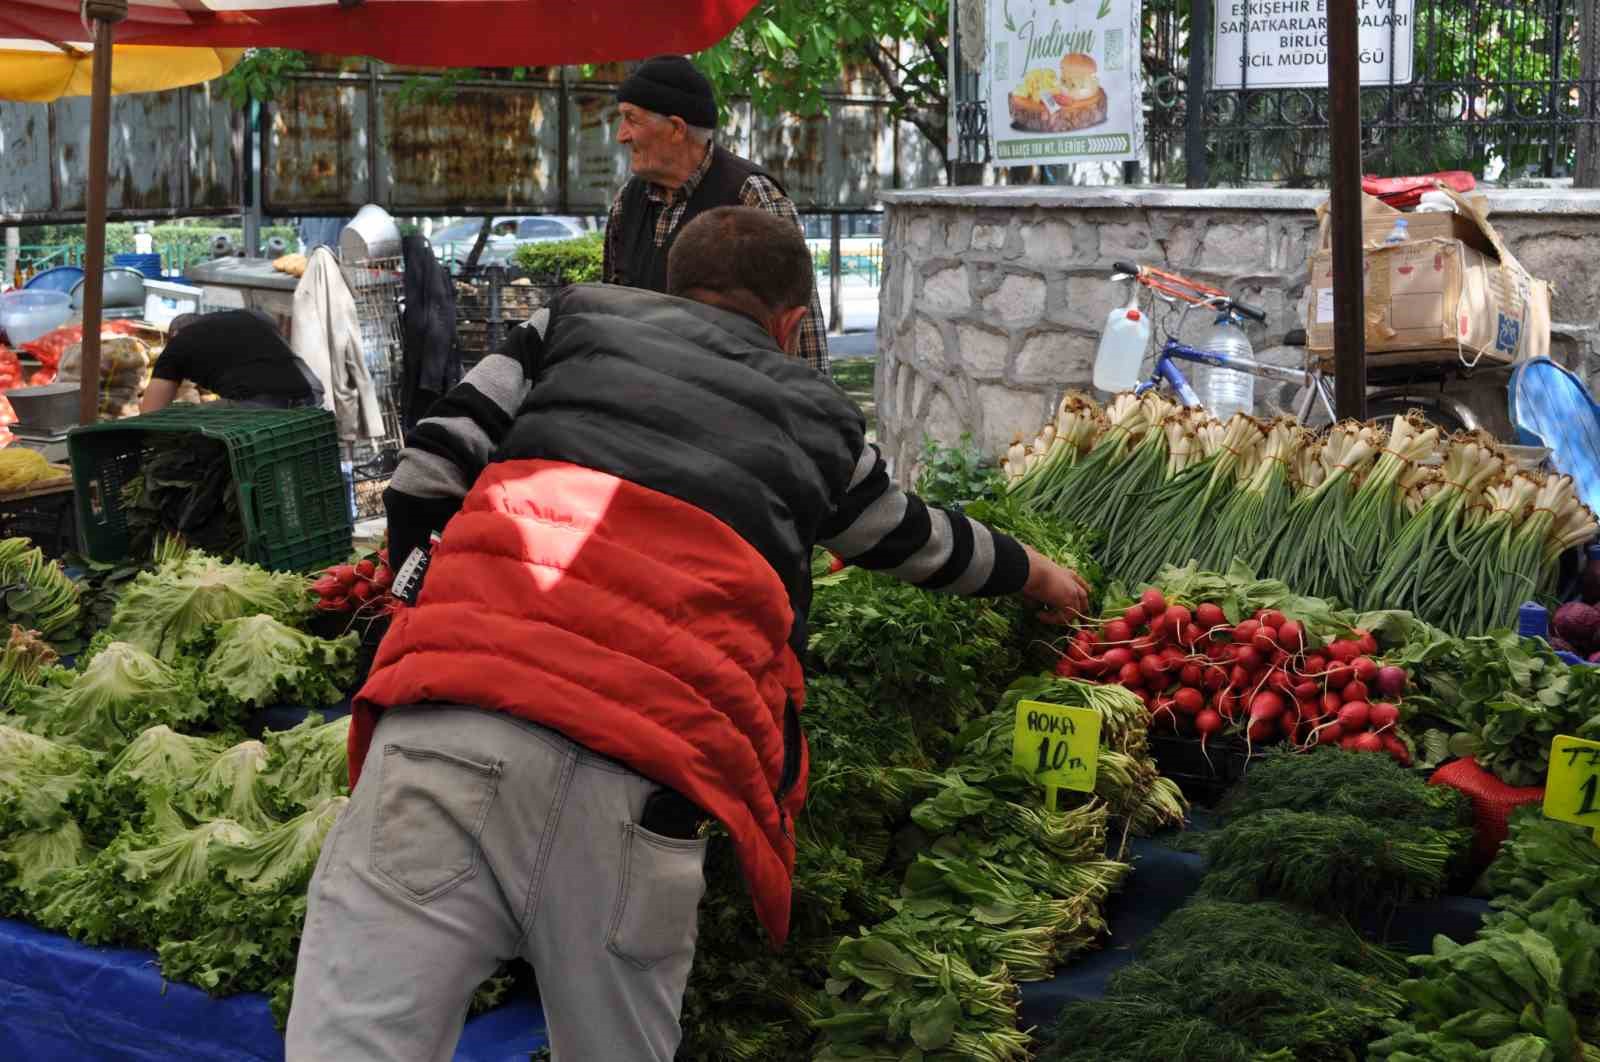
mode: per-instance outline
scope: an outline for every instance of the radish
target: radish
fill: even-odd
[[[1330,715],[1336,714],[1342,707],[1344,702],[1338,694],[1334,693],[1325,693],[1321,699],[1321,707],[1324,713]]]
[[[1064,657],[1057,661],[1054,671],[1057,676],[1067,678],[1077,678],[1077,669],[1072,662]]]
[[[1303,648],[1305,643],[1305,633],[1303,625],[1295,621],[1287,621],[1278,628],[1278,642],[1286,647],[1297,651]]]
[[[1147,680],[1153,685],[1164,681],[1164,673],[1166,669],[1164,661],[1159,655],[1151,654],[1143,657],[1139,660],[1137,666],[1143,679]]]
[[[1140,597],[1139,602],[1149,616],[1155,617],[1165,612],[1167,608],[1166,599],[1159,589],[1152,587],[1143,592]]]
[[[1369,725],[1378,731],[1390,730],[1397,726],[1400,716],[1399,708],[1395,704],[1384,702],[1372,704],[1369,713]]]
[[[1090,656],[1087,659],[1073,663],[1075,667],[1083,676],[1098,677],[1109,674],[1112,670],[1103,657]]]
[[[1252,723],[1261,720],[1275,720],[1284,712],[1284,703],[1282,697],[1270,690],[1264,690],[1253,697],[1250,703],[1250,716]]]
[[[1343,687],[1341,694],[1343,701],[1347,703],[1365,702],[1369,700],[1369,692],[1365,683],[1358,681],[1354,681]]]
[[[1247,645],[1242,647],[1237,651],[1236,658],[1239,666],[1249,671],[1257,669],[1261,663],[1261,653],[1252,646]]]
[[[1158,641],[1166,640],[1170,633],[1170,626],[1164,613],[1156,616],[1151,623],[1149,629],[1151,637]]]
[[[343,585],[339,579],[330,573],[322,576],[312,584],[312,590],[320,597],[328,597],[337,595],[341,592]]]
[[[1331,690],[1341,690],[1355,680],[1354,672],[1352,668],[1345,666],[1336,666],[1327,673],[1327,688]]]
[[[1360,646],[1356,642],[1345,640],[1340,640],[1332,643],[1327,647],[1328,655],[1331,659],[1340,663],[1348,664],[1362,654]]]
[[[1208,633],[1227,624],[1226,616],[1221,607],[1213,603],[1202,603],[1195,609],[1195,620]]]
[[[1369,725],[1370,717],[1370,706],[1366,703],[1347,703],[1338,711],[1338,721],[1343,730],[1351,733],[1362,730]]]
[[[1179,680],[1182,685],[1197,688],[1203,686],[1204,676],[1203,670],[1199,664],[1191,662],[1183,665],[1179,673]]]
[[[1341,726],[1337,722],[1321,726],[1315,731],[1315,737],[1318,745],[1326,745],[1341,741],[1344,735]]]
[[[1262,624],[1275,630],[1282,627],[1287,622],[1287,618],[1280,611],[1274,610],[1269,610],[1260,615],[1260,619]]]
[[[1212,641],[1206,646],[1205,653],[1208,658],[1213,661],[1220,661],[1231,658],[1230,652],[1231,643]]]
[[[1190,610],[1180,605],[1170,605],[1164,615],[1169,626],[1176,628],[1186,625],[1191,622],[1192,616]]]
[[[347,589],[356,583],[356,571],[354,565],[345,564],[329,569],[329,573],[338,579],[342,587]]]
[[[1320,698],[1319,688],[1314,681],[1307,679],[1294,684],[1292,692],[1297,700],[1307,702]]]
[[[1367,631],[1358,628],[1352,630],[1351,634],[1356,640],[1360,652],[1368,655],[1377,654],[1379,647],[1374,635]]]
[[[1256,631],[1251,640],[1251,645],[1262,653],[1270,654],[1279,649],[1277,630],[1269,626],[1263,626]]]
[[[1176,692],[1173,699],[1177,710],[1187,715],[1197,715],[1204,707],[1204,697],[1198,690],[1184,686]]]
[[[362,581],[352,586],[349,593],[349,599],[358,605],[372,597],[375,592],[370,582]]]
[[[1382,739],[1383,750],[1387,752],[1398,762],[1403,766],[1409,766],[1411,762],[1411,756],[1409,750],[1403,742],[1393,735],[1385,735]]]
[[[1131,629],[1136,630],[1144,626],[1148,621],[1148,615],[1143,606],[1135,604],[1124,611],[1122,619]]]
[[[1224,690],[1217,693],[1213,700],[1213,706],[1222,717],[1230,722],[1234,722],[1237,711],[1238,701],[1232,692]]]
[[[1156,650],[1157,641],[1153,638],[1147,636],[1136,639],[1130,643],[1128,647],[1135,655],[1140,656],[1146,655]]]
[[[1143,684],[1143,672],[1139,664],[1130,662],[1121,667],[1117,674],[1117,683],[1131,688],[1136,688]]]
[[[1309,675],[1317,675],[1327,670],[1328,665],[1328,661],[1326,657],[1320,654],[1311,654],[1306,657],[1305,664],[1305,673]]]
[[[1393,665],[1380,668],[1376,678],[1376,687],[1383,696],[1397,698],[1403,695],[1408,680],[1408,676],[1405,670]]]
[[[377,570],[373,580],[375,586],[381,590],[387,590],[392,586],[394,575],[393,571],[386,565],[382,565]]]
[[[1161,653],[1167,671],[1179,670],[1187,660],[1187,656],[1178,648],[1169,646],[1163,649]]]
[[[1127,647],[1118,646],[1107,650],[1102,658],[1107,668],[1118,671],[1125,665],[1134,661],[1134,653]]]
[[[1347,750],[1355,750],[1357,739],[1357,735],[1350,735],[1348,734],[1341,737],[1339,743],[1341,748]]]
[[[1369,684],[1374,683],[1379,671],[1377,663],[1367,656],[1362,656],[1357,658],[1352,662],[1351,667],[1358,681]]]
[[[1211,709],[1204,709],[1195,716],[1194,721],[1195,729],[1201,736],[1201,745],[1203,750],[1207,739],[1211,736],[1221,733],[1224,727],[1224,721],[1219,713]]]
[[[1367,732],[1356,737],[1353,746],[1355,750],[1363,752],[1380,752],[1384,750],[1384,743],[1378,734]]]
[[[1234,641],[1246,644],[1250,643],[1256,632],[1260,630],[1261,624],[1256,620],[1245,620],[1236,626],[1232,633]]]
[[[1264,742],[1278,734],[1278,727],[1275,719],[1260,719],[1251,722],[1247,729],[1247,736],[1251,742]]]
[[[1105,642],[1118,644],[1130,642],[1133,636],[1132,630],[1129,624],[1121,620],[1115,620],[1105,625],[1102,638]]]
[[[1212,665],[1203,669],[1201,685],[1207,691],[1214,692],[1225,687],[1228,682],[1228,673],[1224,668]]]
[[[350,607],[348,599],[343,596],[324,597],[317,602],[315,607],[320,611],[331,612],[346,612]]]
[[[363,559],[355,565],[355,574],[362,579],[371,579],[376,570],[376,565],[371,559]]]
[[[1241,665],[1235,665],[1232,669],[1229,676],[1229,684],[1238,689],[1244,689],[1251,684],[1251,673]]]

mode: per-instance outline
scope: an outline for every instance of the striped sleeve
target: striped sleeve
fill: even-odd
[[[1029,565],[1025,551],[1015,540],[959,513],[926,505],[920,498],[899,489],[888,477],[886,463],[875,445],[864,446],[847,491],[820,530],[819,543],[849,563],[884,573],[920,587],[971,596],[995,596],[1019,592],[1027,581]]]
[[[509,428],[543,357],[542,310],[533,323],[513,330],[502,353],[486,356],[448,393],[440,399],[410,433],[384,497],[392,558],[399,563],[451,519]]]

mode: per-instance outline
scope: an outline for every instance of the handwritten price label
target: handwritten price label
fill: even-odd
[[[1101,715],[1092,709],[1066,707],[1025,700],[1018,703],[1014,728],[1013,763],[1046,788],[1048,809],[1055,810],[1057,788],[1092,793],[1096,780],[1101,722]]]
[[[1553,742],[1542,813],[1548,818],[1595,828],[1596,843],[1600,843],[1600,742],[1559,735]]]

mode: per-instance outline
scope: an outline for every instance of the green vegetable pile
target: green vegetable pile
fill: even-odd
[[[1600,852],[1587,829],[1545,820],[1532,808],[1515,812],[1499,857],[1484,878],[1498,912],[1489,918],[1475,940],[1463,946],[1437,937],[1432,954],[1411,959],[1417,976],[1399,986],[1410,1005],[1403,1017],[1387,1024],[1387,1036],[1371,1044],[1368,1057],[1406,1062],[1525,1062],[1600,1062]]]
[[[1285,1062],[1350,1059],[1404,1009],[1406,998],[1398,987],[1406,968],[1400,956],[1368,942],[1350,924],[1359,916],[1384,913],[1398,902],[1438,894],[1470,840],[1469,809],[1459,792],[1430,785],[1387,758],[1334,749],[1311,754],[1269,753],[1253,763],[1248,779],[1223,802],[1227,825],[1215,834],[1201,835],[1209,866],[1198,896],[1172,915],[1139,949],[1137,962],[1113,975],[1105,1000],[1070,1004],[1059,1016],[1052,1042],[1040,1058],[1054,1062],[1166,1062],[1175,1058],[1203,1062]]]
[[[148,432],[145,455],[138,471],[123,488],[122,500],[130,538],[131,555],[146,556],[164,534],[180,535],[192,547],[225,556],[237,556],[247,543],[225,442],[192,433]]]
[[[0,914],[19,916],[88,942],[137,946],[156,951],[164,975],[219,993],[256,989],[270,993],[280,1020],[286,1013],[309,881],[323,839],[345,803],[348,718],[325,725],[314,715],[295,729],[247,741],[236,728],[249,709],[287,702],[311,705],[336,703],[354,676],[355,638],[320,640],[298,628],[310,615],[309,581],[190,551],[170,554],[161,565],[122,582],[107,628],[96,635],[74,670],[53,665],[53,653],[35,637],[17,628],[0,660],[0,682],[9,712],[0,723]]]
[[[806,808],[798,821],[791,936],[781,955],[766,949],[727,845],[714,840],[708,858],[696,959],[685,1003],[680,1057],[708,1060],[891,1058],[961,1059],[1025,1057],[1028,1041],[1016,1028],[1017,981],[1042,977],[1103,937],[1102,903],[1129,869],[1121,857],[1124,834],[1183,819],[1182,797],[1159,781],[1143,745],[1145,712],[1124,694],[1042,676],[1007,690],[1015,678],[1047,663],[1057,632],[1036,623],[1021,604],[930,594],[854,568],[827,575],[827,556],[819,553],[811,618],[811,654],[804,719],[812,763]],[[1105,703],[1114,717],[1103,730],[1102,792],[1046,813],[1040,790],[1011,772],[1008,707],[1020,695],[1078,704]],[[971,511],[1092,576],[1088,542],[1055,521],[985,497],[983,486],[951,460],[931,500],[952,504],[973,497]]]

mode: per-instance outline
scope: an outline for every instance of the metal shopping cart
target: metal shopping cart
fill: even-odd
[[[382,495],[394,471],[404,440],[402,421],[403,352],[401,322],[404,264],[402,256],[341,261],[342,272],[356,304],[363,356],[375,388],[382,415],[383,431],[382,436],[346,445],[345,461],[350,462],[355,520],[362,521],[383,515]]]

